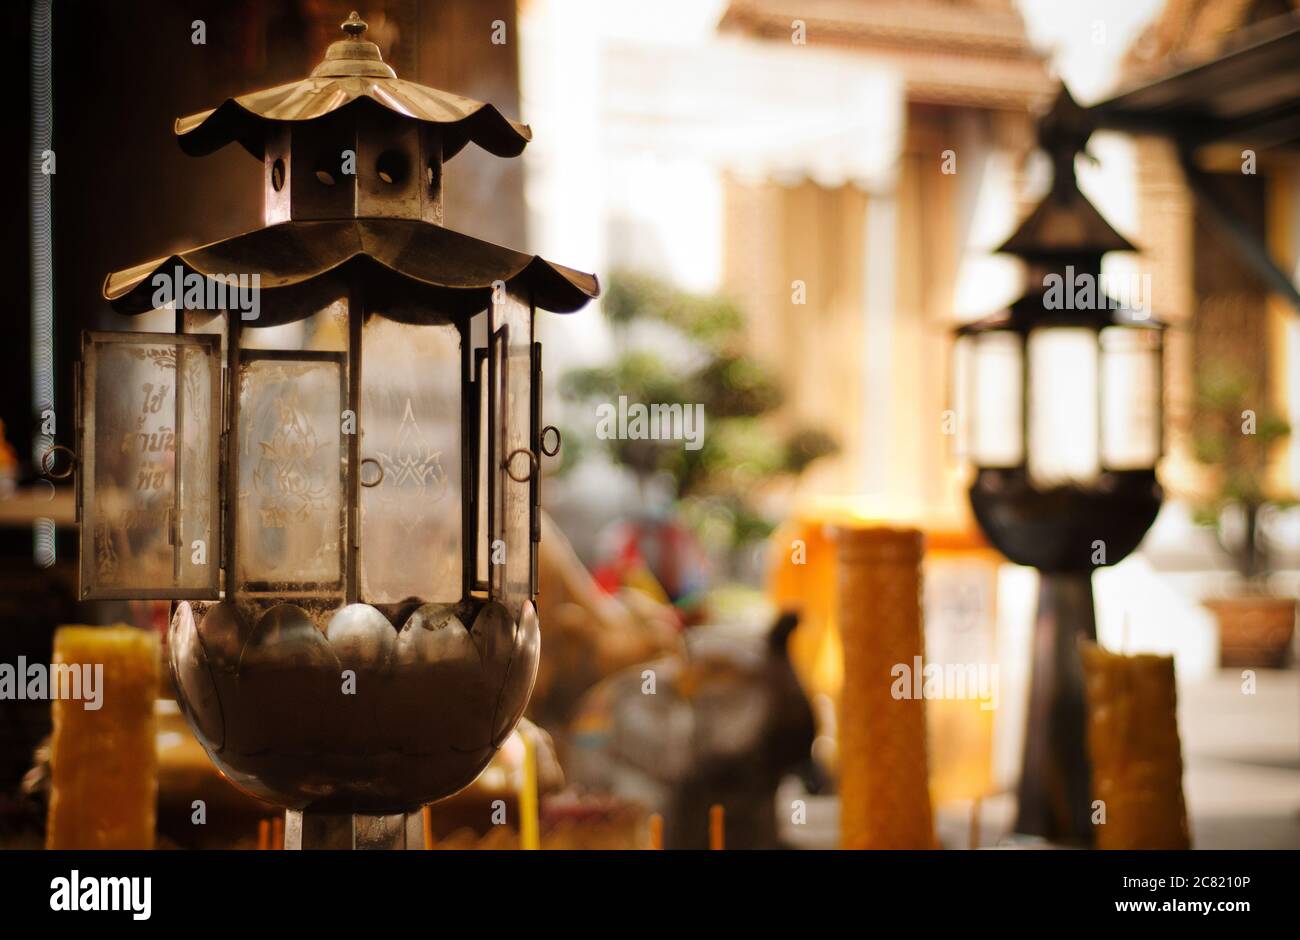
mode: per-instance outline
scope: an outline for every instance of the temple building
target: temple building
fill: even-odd
[[[952,323],[984,314],[1015,291],[1016,267],[989,254],[1026,208],[1026,159],[1033,146],[1031,114],[1043,106],[1053,88],[1043,57],[1029,45],[1020,16],[1009,0],[790,4],[781,0],[733,0],[720,23],[720,31],[789,45],[793,20],[805,23],[809,55],[847,54],[897,77],[892,87],[901,123],[890,150],[895,170],[884,183],[866,188],[849,181],[802,178],[727,181],[726,285],[753,315],[755,341],[793,389],[792,409],[805,416],[836,415],[838,427],[859,429],[838,458],[813,467],[805,481],[808,490],[865,497],[891,514],[945,516],[962,504],[943,423],[948,401],[947,335]],[[791,304],[791,283],[805,283],[807,305]]]

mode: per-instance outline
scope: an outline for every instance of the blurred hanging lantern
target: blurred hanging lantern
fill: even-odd
[[[595,277],[442,228],[442,164],[471,142],[502,158],[520,154],[531,132],[484,104],[395,78],[354,12],[311,78],[233,99],[176,123],[182,149],[203,156],[235,140],[264,163],[265,228],[109,275],[104,294],[124,314],[174,306],[176,334],[93,332],[84,336],[78,447],[82,598],[173,598],[170,656],[180,707],[214,762],[237,785],[289,809],[287,844],[402,845],[407,813],[472,783],[515,726],[531,692],[540,648],[535,599],[540,455],[559,450],[559,433],[541,421],[541,349],[533,339],[534,310],[575,311],[599,292]]]
[[[1162,497],[1155,470],[1162,450],[1162,325],[1150,315],[1149,280],[1129,283],[1118,299],[1100,276],[1105,252],[1137,250],[1105,221],[1077,187],[1074,164],[1092,131],[1088,115],[1063,89],[1039,127],[1039,143],[1053,159],[1052,189],[1000,250],[1025,260],[1030,290],[1003,313],[958,328],[954,370],[962,449],[976,470],[969,495],[976,519],[992,543],[1013,562],[1037,568],[1041,576],[1027,732],[1016,831],[1074,843],[1090,842],[1089,776],[1084,744],[1084,705],[1078,640],[1096,637],[1090,574],[1095,568],[1118,563],[1136,548],[1156,516]]]

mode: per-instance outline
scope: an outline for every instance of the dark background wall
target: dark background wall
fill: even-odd
[[[54,136],[57,170],[52,182],[58,440],[72,447],[73,370],[83,330],[140,328],[107,308],[100,291],[108,272],[261,226],[262,166],[235,144],[203,159],[184,156],[171,133],[176,117],[215,107],[228,97],[304,77],[321,58],[356,0],[55,0],[53,28]],[[166,624],[166,608],[153,605],[76,603],[76,531],[60,521],[57,564],[46,568],[35,563],[33,525],[38,514],[72,518],[67,497],[49,505],[30,458],[36,426],[32,391],[29,214],[31,171],[30,4],[14,0],[0,5],[0,34],[6,42],[0,61],[10,113],[6,144],[0,150],[0,277],[6,300],[0,315],[0,421],[20,462],[21,490],[12,498],[0,493],[0,662],[49,661],[52,632],[58,624],[133,621],[143,626]],[[492,102],[511,118],[518,115],[518,71],[513,0],[392,0],[356,5],[398,76]],[[448,165],[445,176],[447,225],[482,237],[526,248],[520,161],[501,161],[470,147]],[[49,703],[0,701],[0,837],[11,820],[18,780],[32,764],[33,749],[49,729]],[[499,18],[507,23],[508,45],[491,44],[491,23]],[[191,43],[195,19],[206,24],[206,45]],[[491,200],[491,213],[476,211],[482,200]]]
[[[340,33],[338,25],[356,5],[398,76],[492,102],[510,117],[518,116],[518,68],[514,0],[395,0],[366,4],[342,0],[54,0],[55,177],[53,186],[59,431],[71,430],[72,372],[82,329],[128,328],[130,323],[109,311],[99,293],[107,272],[261,226],[261,166],[235,144],[203,159],[184,156],[171,130],[177,117],[217,106],[227,97],[305,77]],[[0,330],[4,368],[0,370],[0,416],[20,458],[28,458],[33,430],[31,393],[28,219],[30,119],[29,45],[31,6],[16,2],[3,5],[5,86],[13,113],[10,146],[4,148],[4,280],[10,299]],[[521,166],[469,148],[447,166],[447,225],[483,237],[525,248]],[[510,43],[493,46],[491,23],[504,19]],[[192,44],[192,22],[200,18],[206,25],[206,45]],[[491,199],[492,213],[475,211],[485,198]]]

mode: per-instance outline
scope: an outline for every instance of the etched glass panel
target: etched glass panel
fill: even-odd
[[[379,485],[361,487],[360,570],[362,599],[371,603],[391,603],[414,597],[429,601],[459,602],[463,589],[462,542],[461,338],[454,325],[412,326],[373,315],[364,327],[362,346],[362,483]]]
[[[90,333],[85,340],[83,376],[84,425],[82,435],[84,513],[81,528],[81,594],[83,598],[142,598],[213,599],[218,594],[221,540],[217,492],[217,447],[220,370],[218,337],[127,333]]]
[[[532,350],[531,311],[527,302],[511,293],[493,307],[493,327],[499,337],[494,354],[496,369],[496,425],[494,432],[496,443],[497,481],[493,522],[493,545],[489,547],[492,575],[492,593],[517,615],[524,600],[531,598],[531,517],[532,475],[536,473],[536,460],[528,457],[532,452]]]
[[[246,354],[241,364],[238,391],[236,530],[237,581],[244,590],[283,592],[296,590],[330,592],[342,590],[346,522],[343,479],[347,462],[343,429],[345,357],[334,353]]]

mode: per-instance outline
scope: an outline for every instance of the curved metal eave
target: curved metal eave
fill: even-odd
[[[1137,252],[1136,247],[1115,229],[1077,189],[1068,189],[1060,193],[1050,192],[1020,224],[1017,229],[995,252],[1014,255],[1030,260],[1100,255],[1113,251]]]
[[[1111,304],[1091,308],[1051,310],[1043,306],[1043,293],[1030,293],[1019,298],[1006,308],[985,317],[964,323],[953,329],[953,334],[958,337],[978,335],[993,332],[1011,332],[1024,333],[1036,328],[1077,326],[1093,329],[1101,329],[1111,326],[1162,331],[1168,328],[1168,324],[1148,312]]]
[[[495,281],[523,285],[531,294],[535,307],[558,313],[574,312],[599,295],[599,282],[595,276],[424,222],[393,219],[359,219],[334,221],[285,222],[144,263],[107,275],[102,295],[121,313],[136,314],[153,309],[153,278],[159,274],[170,275],[176,266],[208,278],[258,274],[262,290],[290,288],[324,276],[362,257],[414,285],[463,296],[470,306],[481,299],[483,307]]]
[[[216,108],[176,119],[174,129],[181,147],[190,156],[204,156],[236,140],[254,157],[263,159],[267,124],[314,120],[363,102],[413,120],[439,125],[443,134],[443,159],[450,159],[471,141],[498,157],[517,157],[532,138],[529,126],[509,120],[495,106],[398,79],[348,77],[344,78],[311,78],[228,99]]]

